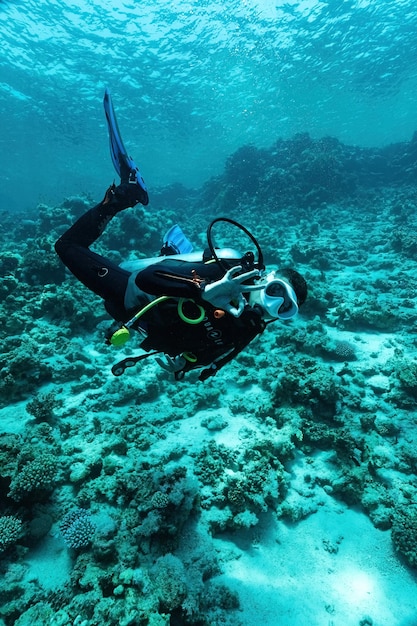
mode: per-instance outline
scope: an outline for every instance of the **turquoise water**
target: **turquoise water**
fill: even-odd
[[[246,0],[209,2],[20,0],[0,3],[0,109],[1,113],[0,274],[0,626],[308,626],[417,626],[417,195],[417,124],[415,112],[417,12],[411,0],[301,1]],[[308,282],[308,296],[295,319],[277,320],[204,384],[193,370],[178,382],[152,356],[136,363],[131,357],[143,355],[138,332],[119,351],[105,341],[111,321],[100,301],[68,272],[53,250],[58,237],[100,199],[114,177],[102,101],[106,87],[111,90],[121,132],[148,185],[150,202],[116,214],[93,248],[118,263],[157,256],[166,230],[178,222],[197,250],[207,245],[207,224],[218,215],[239,221],[258,238],[268,269],[295,267]],[[224,246],[244,248],[254,244],[230,225],[215,231]],[[112,365],[129,358],[124,375],[112,376]]]
[[[65,195],[83,191],[100,195],[104,181],[110,181],[113,175],[107,156],[107,138],[99,103],[106,85],[111,88],[119,113],[120,124],[132,152],[141,160],[145,178],[153,187],[175,182],[194,187],[221,171],[226,157],[246,142],[268,147],[279,137],[287,138],[298,132],[308,132],[315,138],[330,134],[349,144],[377,146],[410,138],[415,129],[414,98],[416,83],[416,40],[417,18],[412,1],[283,2],[264,0],[216,2],[139,2],[103,1],[71,2],[20,0],[1,3],[0,98],[2,129],[0,164],[3,173],[2,204],[17,209],[40,200],[57,202]],[[15,199],[17,178],[20,201]]]

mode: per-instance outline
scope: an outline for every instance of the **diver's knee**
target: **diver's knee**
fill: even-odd
[[[54,246],[55,251],[57,255],[58,255],[61,259],[64,252],[65,246],[65,245],[61,236],[55,243]]]

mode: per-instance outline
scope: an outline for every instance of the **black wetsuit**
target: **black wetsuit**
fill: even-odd
[[[135,273],[126,270],[106,258],[91,251],[89,247],[102,233],[107,224],[120,209],[115,202],[102,202],[84,215],[58,239],[54,248],[65,265],[85,286],[104,299],[106,309],[117,322],[127,322],[140,309],[159,295],[171,297],[154,306],[140,318],[136,325],[146,332],[146,337],[141,344],[142,349],[161,351],[173,357],[185,353],[192,355],[193,359],[188,361],[185,370],[210,365],[199,377],[204,379],[213,374],[237,354],[265,328],[265,324],[257,307],[247,306],[240,317],[236,318],[227,312],[219,311],[201,297],[202,292],[200,284],[195,280],[196,275],[204,281],[210,282],[220,279],[225,273],[217,263],[201,261],[197,263],[157,256],[154,263]],[[178,311],[178,303],[180,298],[190,299],[181,303],[181,317]],[[193,324],[183,318],[192,320],[202,317],[199,323]],[[237,265],[239,261],[235,260],[230,265]]]

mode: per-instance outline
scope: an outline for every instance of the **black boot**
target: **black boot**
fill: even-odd
[[[134,207],[138,202],[145,206],[148,204],[149,200],[147,192],[143,189],[135,182],[124,182],[117,186],[113,183],[107,190],[104,198],[102,202],[103,205],[110,205],[116,209],[115,213],[130,207]]]

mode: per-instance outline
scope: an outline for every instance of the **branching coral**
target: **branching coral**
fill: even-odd
[[[0,552],[4,551],[10,546],[16,543],[21,534],[22,528],[22,521],[14,516],[0,516]]]
[[[96,529],[91,519],[90,511],[81,508],[79,509],[74,509],[68,512],[63,519],[60,525],[60,529],[66,545],[70,548],[77,549],[87,547],[91,542]]]
[[[61,403],[58,401],[54,392],[49,392],[49,393],[36,396],[26,405],[26,410],[29,414],[33,415],[36,421],[41,422],[49,422],[54,416],[54,409],[58,407]]]
[[[47,492],[52,491],[56,479],[57,471],[57,463],[55,457],[48,453],[44,453],[37,458],[24,464],[22,468],[17,470],[11,482],[8,495],[13,499],[17,501],[21,501],[27,497],[39,492]]]

